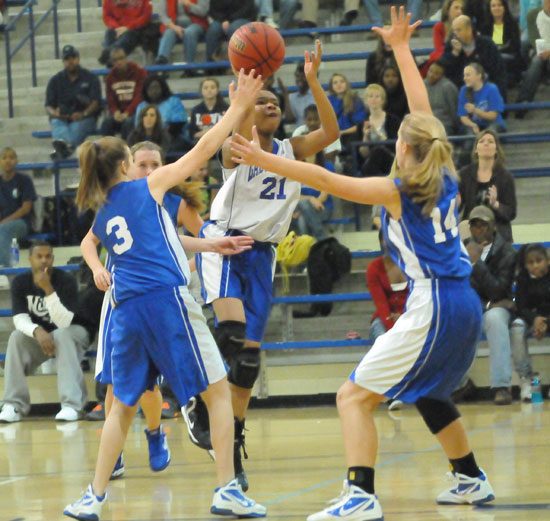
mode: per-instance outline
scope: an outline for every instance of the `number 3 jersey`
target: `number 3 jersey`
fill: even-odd
[[[159,290],[186,285],[191,277],[188,262],[174,223],[174,218],[181,199],[166,192],[162,206],[157,203],[150,193],[146,178],[139,180],[119,183],[109,191],[106,202],[98,211],[92,230],[107,250],[112,264],[112,298],[115,304],[132,297]]]
[[[219,228],[237,230],[259,241],[264,242],[280,243],[287,233],[294,210],[299,200],[301,184],[292,180],[264,170],[256,166],[239,165],[231,169],[223,169],[224,184],[216,196],[212,204],[210,218],[217,222]],[[288,139],[281,141],[274,138],[273,153],[279,156],[294,159],[293,149]]]
[[[422,214],[423,205],[413,201],[410,196],[401,191],[402,214],[400,219],[394,220],[384,208],[382,215],[382,229],[391,256],[408,278],[413,280],[441,278],[465,278],[470,276],[471,268],[469,257],[460,239],[458,232],[458,209],[457,202],[458,184],[450,173],[443,175],[443,186],[439,200],[429,216]],[[400,179],[393,180],[399,190],[401,183]]]

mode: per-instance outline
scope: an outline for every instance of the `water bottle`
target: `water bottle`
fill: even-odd
[[[18,242],[16,238],[13,238],[11,243],[10,250],[10,263],[11,267],[15,267],[19,266],[19,247]]]
[[[533,379],[532,384],[532,404],[542,404],[543,401],[542,390],[540,382],[539,377],[535,376]]]

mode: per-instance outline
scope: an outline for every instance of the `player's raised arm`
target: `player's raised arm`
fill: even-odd
[[[410,24],[411,13],[405,15],[405,10],[403,6],[399,8],[399,14],[397,14],[396,8],[392,6],[391,13],[392,25],[388,28],[373,27],[373,31],[379,34],[383,38],[385,42],[391,46],[400,71],[409,106],[410,112],[421,111],[432,113],[426,88],[412,54],[409,43],[412,35],[417,26],[421,23],[421,19],[411,26]]]
[[[294,154],[297,159],[302,159],[310,156],[321,150],[335,141],[339,138],[339,130],[338,121],[332,106],[318,79],[318,72],[322,59],[322,49],[320,41],[316,39],[316,52],[305,51],[304,56],[305,61],[304,68],[304,72],[318,109],[321,124],[320,128],[304,136],[299,136],[295,137],[290,140],[293,147]]]
[[[239,75],[238,86],[235,90],[234,82],[230,85],[229,92],[231,103],[230,107],[219,122],[206,133],[190,151],[174,163],[158,168],[147,178],[149,189],[155,200],[161,203],[165,192],[172,187],[184,181],[218,150],[239,120],[243,117],[248,109],[253,106],[262,86],[261,76],[254,78],[254,69],[247,76],[242,69]]]

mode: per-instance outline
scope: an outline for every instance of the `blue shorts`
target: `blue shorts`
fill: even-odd
[[[226,373],[226,368],[215,342],[208,328],[200,307],[189,293],[187,287],[183,286],[178,288],[169,289],[126,300],[113,309],[111,323],[112,359],[111,364],[114,396],[130,407],[136,404],[144,391],[148,389],[152,390],[159,375],[163,376],[180,403],[184,404],[192,397],[206,390],[207,386],[222,379]]]
[[[224,256],[214,253],[202,253],[196,255],[198,271],[203,289],[203,296],[206,303],[210,303],[219,298],[237,298],[243,302],[246,324],[246,339],[260,343],[263,338],[269,317],[273,295],[273,280],[276,262],[276,249],[273,243],[255,241],[252,249],[233,256]],[[228,235],[240,235],[241,233],[235,230],[223,231],[215,222],[209,221],[202,228],[199,236],[208,238],[221,237]]]
[[[370,350],[352,373],[350,379],[358,385],[381,395],[414,404],[421,396],[441,400],[447,400],[470,368],[481,333],[482,308],[479,298],[467,279],[425,279],[412,282],[405,311],[390,330],[378,337]]]

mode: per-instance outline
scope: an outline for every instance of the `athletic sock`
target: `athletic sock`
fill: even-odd
[[[451,466],[453,471],[473,478],[480,476],[481,472],[476,462],[473,452],[471,452],[465,456],[461,458],[455,459],[450,459]]]
[[[349,467],[347,475],[348,482],[360,488],[366,492],[370,494],[374,494],[374,468],[370,467],[356,466],[358,467]]]

